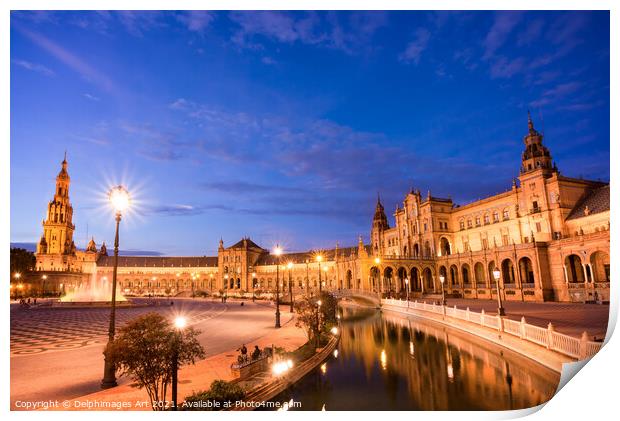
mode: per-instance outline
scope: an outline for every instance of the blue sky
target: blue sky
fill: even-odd
[[[267,248],[278,242],[288,250],[354,245],[359,234],[367,238],[378,191],[389,215],[412,187],[463,203],[505,190],[518,173],[529,109],[563,175],[609,180],[609,14],[605,12],[155,12],[11,12],[11,242],[36,242],[63,154],[67,149],[77,247],[84,247],[87,235],[112,243],[114,218],[101,197],[111,183],[125,182],[135,195],[135,211],[122,221],[121,248],[177,255],[214,255],[220,236],[229,245],[246,235]]]

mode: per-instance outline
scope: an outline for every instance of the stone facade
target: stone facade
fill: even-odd
[[[316,291],[320,287],[328,289],[357,289],[401,296],[422,297],[441,293],[440,276],[444,277],[446,294],[456,297],[495,299],[498,289],[492,274],[496,266],[501,270],[500,293],[505,300],[544,301],[609,301],[610,233],[609,184],[562,176],[553,162],[550,151],[542,144],[543,138],[528,117],[528,131],[523,140],[525,145],[519,174],[507,191],[469,204],[457,205],[449,198],[433,197],[430,191],[424,196],[417,190],[410,191],[393,213],[394,224],[391,228],[383,206],[378,198],[370,233],[370,245],[364,245],[360,236],[358,246],[300,253],[285,253],[279,259],[247,237],[227,248],[220,239],[217,257],[119,257],[118,277],[121,290],[128,294],[160,294],[171,295],[201,292],[246,295],[275,292],[277,278],[284,294],[290,293],[289,283],[295,294]],[[54,279],[62,279],[60,272],[83,273],[83,277],[66,278],[65,287],[97,277],[111,278],[112,258],[107,256],[105,243],[99,250],[93,238],[84,251],[76,250],[73,240],[72,208],[69,201],[69,178],[66,159],[57,178],[54,198],[49,204],[42,237],[37,248],[37,270],[52,273]]]

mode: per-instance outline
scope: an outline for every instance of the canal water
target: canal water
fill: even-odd
[[[337,351],[322,365],[273,400],[281,402],[295,401],[301,406],[291,410],[407,410],[503,410],[528,408],[548,401],[554,394],[559,382],[558,374],[531,360],[471,335],[414,317],[405,318],[393,313],[361,308],[343,307],[341,317],[341,338]]]

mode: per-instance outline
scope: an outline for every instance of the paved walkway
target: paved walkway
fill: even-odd
[[[179,372],[178,397],[179,401],[195,392],[207,390],[213,381],[218,379],[227,380],[233,380],[230,368],[231,363],[235,361],[237,354],[236,350],[229,350],[200,361],[196,365],[183,367]],[[57,409],[86,410],[85,403],[97,404],[99,409],[115,409],[108,406],[118,402],[127,402],[131,405],[125,410],[151,410],[150,406],[141,406],[150,401],[145,390],[134,388],[128,384],[101,391],[70,400],[67,407]],[[292,351],[305,343],[307,339],[303,330],[295,326],[295,320],[291,314],[282,314],[283,327],[279,329],[272,328],[268,334],[246,345],[251,350],[257,344],[261,349],[274,345],[285,348],[286,351]],[[170,399],[169,393],[166,399]]]
[[[523,316],[529,324],[546,327],[550,321],[559,332],[578,337],[586,330],[594,339],[604,339],[607,329],[610,305],[544,302],[546,303],[508,301],[503,303],[508,318],[519,321]],[[483,308],[486,313],[497,314],[498,304],[496,300],[460,299],[448,298],[447,305],[463,309],[468,307],[472,311],[480,312]],[[417,301],[435,302],[435,300],[421,300]]]
[[[110,309],[67,309],[53,310],[41,308],[25,310],[11,307],[11,408],[16,409],[15,401],[30,402],[71,399],[99,391],[103,367],[102,349],[106,341],[107,325],[105,321]],[[122,309],[117,314],[119,327],[125,321],[146,311],[157,311],[172,317],[177,313],[182,313],[200,332],[199,341],[205,347],[207,359],[222,354],[232,354],[244,342],[249,349],[249,344],[274,332],[274,308],[268,304],[259,305],[246,301],[243,307],[238,301],[230,300],[225,304],[215,301],[200,299],[175,299],[175,305],[144,308]],[[288,309],[281,308],[283,322],[290,317]],[[118,379],[119,386],[130,384],[128,377]],[[79,337],[78,331],[88,335],[90,339],[84,340]],[[295,336],[291,334],[291,338],[304,337],[300,328]]]

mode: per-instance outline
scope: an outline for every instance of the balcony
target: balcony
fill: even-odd
[[[532,214],[540,213],[541,212],[541,208],[539,207],[534,208],[530,209],[529,213]]]

